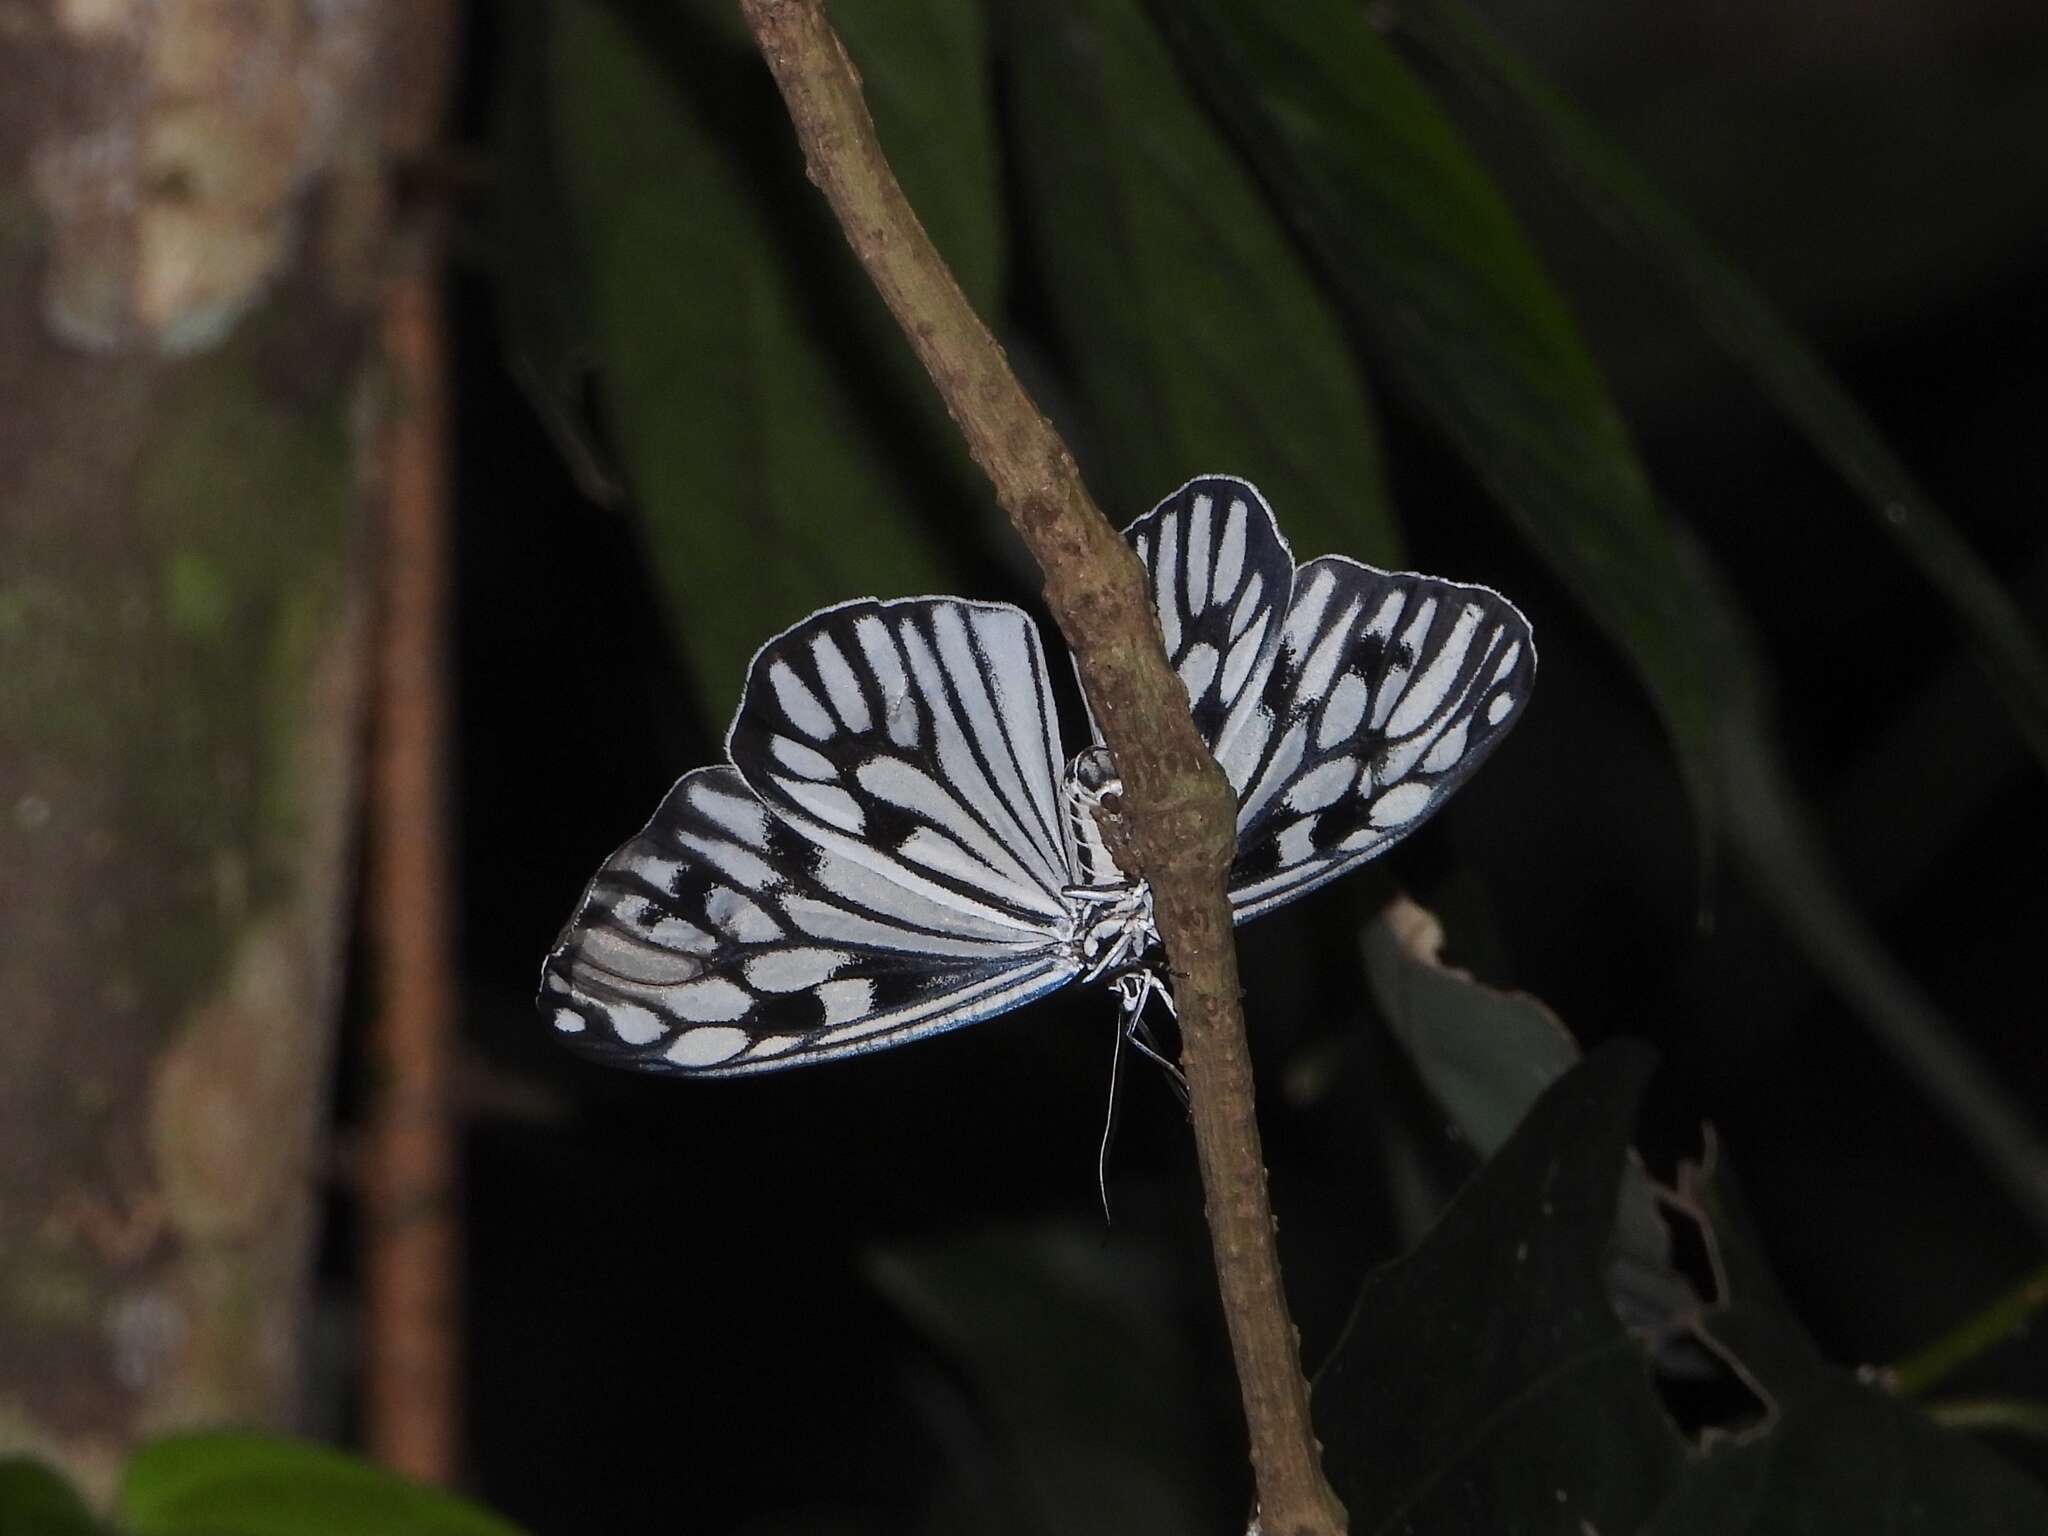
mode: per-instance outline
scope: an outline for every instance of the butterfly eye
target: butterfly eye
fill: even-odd
[[[1104,803],[1121,794],[1121,781],[1107,748],[1098,746],[1089,749],[1075,756],[1071,770],[1072,775],[1077,785]]]

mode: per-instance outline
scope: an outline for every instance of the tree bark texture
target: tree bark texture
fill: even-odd
[[[296,1418],[365,679],[367,540],[362,536],[377,283],[390,218],[381,189],[380,104],[406,77],[381,0],[22,0],[0,25],[0,1448],[42,1453],[103,1488],[135,1439],[161,1428],[222,1420],[282,1426]]]

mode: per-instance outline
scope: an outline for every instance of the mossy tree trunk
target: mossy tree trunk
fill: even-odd
[[[306,1294],[368,660],[367,525],[375,304],[390,234],[380,172],[380,129],[407,74],[398,0],[27,0],[0,30],[0,1447],[38,1450],[102,1485],[135,1439],[163,1426],[223,1420],[283,1426],[295,1416],[306,1333]]]

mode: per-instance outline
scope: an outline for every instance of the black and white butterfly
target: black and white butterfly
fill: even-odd
[[[1100,741],[1068,760],[1058,738],[1047,662],[1033,621],[1013,605],[932,597],[853,601],[817,612],[765,644],[752,661],[722,764],[688,773],[593,879],[543,967],[538,1004],[565,1041],[602,1059],[644,1070],[712,1076],[761,1072],[885,1048],[992,1017],[1078,979],[1108,979],[1120,993],[1127,1031],[1160,985],[1149,889],[1119,862],[1119,780]],[[1244,480],[1211,475],[1192,480],[1125,531],[1148,572],[1167,654],[1186,686],[1194,720],[1239,797],[1238,842],[1229,895],[1240,922],[1296,898],[1384,851],[1423,822],[1510,729],[1529,696],[1536,660],[1528,621],[1494,591],[1324,556],[1297,569],[1264,499]]]

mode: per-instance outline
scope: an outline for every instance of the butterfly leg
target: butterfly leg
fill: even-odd
[[[1107,1162],[1120,1112],[1121,1066],[1126,1043],[1162,1068],[1184,1111],[1191,1103],[1185,1077],[1178,1065],[1165,1055],[1141,1016],[1148,999],[1155,995],[1162,997],[1172,1012],[1171,994],[1150,968],[1135,967],[1113,977],[1112,984],[1119,1000],[1117,1024],[1114,1036],[1109,1100],[1098,1155],[1098,1186],[1106,1221],[1113,1220],[1107,1190]]]
[[[1170,1085],[1184,1110],[1189,1107],[1190,1099],[1185,1075],[1177,1063],[1167,1056],[1143,1018],[1143,1008],[1150,997],[1157,996],[1164,1003],[1170,1015],[1176,1015],[1170,991],[1149,968],[1131,972],[1118,978],[1117,985],[1121,1001],[1120,1016],[1124,1033],[1136,1050],[1159,1066],[1166,1074]]]

